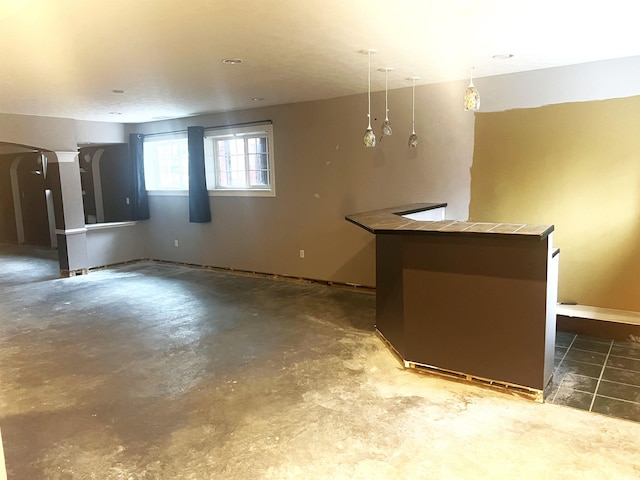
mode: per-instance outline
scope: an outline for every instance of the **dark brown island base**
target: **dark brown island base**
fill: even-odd
[[[347,220],[376,235],[376,291],[377,303],[376,326],[378,332],[403,360],[405,367],[422,369],[507,389],[542,402],[545,388],[553,375],[559,250],[552,248],[553,225],[533,225],[465,222],[444,219],[445,204],[426,203],[409,205],[345,216]]]

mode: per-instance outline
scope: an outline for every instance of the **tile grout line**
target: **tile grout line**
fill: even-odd
[[[554,374],[557,369],[561,366],[565,359],[569,351],[573,345],[577,338],[577,334],[574,334],[574,336],[570,344],[564,354],[558,365],[554,370]],[[564,378],[563,378],[555,392],[553,396],[553,399],[550,400],[550,403],[554,403],[560,388],[564,380]]]
[[[594,405],[598,390],[604,373],[613,345],[613,341],[612,339],[603,365],[596,386],[591,403],[589,407],[589,412],[592,412],[593,405]]]
[[[636,373],[640,374],[640,371],[630,369],[621,367],[609,366],[609,368],[617,370],[622,370],[627,372]],[[623,383],[621,382],[615,382],[618,383]],[[634,385],[636,386],[640,386],[640,385]],[[633,387],[633,384],[629,384],[632,385]]]
[[[627,387],[631,387],[636,389],[640,389],[640,384],[633,384],[621,382],[617,382],[612,380],[606,380],[607,382],[612,383],[623,386]],[[613,367],[608,367],[611,368],[615,368]],[[640,402],[636,402],[636,403],[640,403]]]
[[[640,358],[633,357],[629,357],[624,355],[612,355],[613,357],[622,358],[630,360],[639,361],[640,363]]]
[[[640,407],[640,402],[635,402],[630,400],[614,397],[609,396],[605,395],[599,395],[600,397],[623,402],[629,403],[635,405],[639,405]],[[616,417],[619,418],[621,417]]]

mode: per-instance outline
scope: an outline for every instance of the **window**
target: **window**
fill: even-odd
[[[275,181],[273,163],[273,131],[271,123],[248,126],[211,129],[206,131],[204,139],[206,180],[209,195],[275,196]],[[145,137],[144,143],[144,164],[146,189],[152,192],[184,194],[188,191],[188,147],[186,133],[172,134]]]
[[[144,157],[145,183],[147,190],[181,191],[188,190],[188,151],[186,134],[178,135],[164,135],[156,137],[144,138]]]
[[[205,161],[208,189],[215,195],[250,195],[275,196],[275,187],[273,161],[272,125],[266,124],[226,129],[216,129],[205,132]]]

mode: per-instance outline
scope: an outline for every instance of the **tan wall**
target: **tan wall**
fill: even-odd
[[[375,285],[375,237],[343,219],[347,214],[417,202],[449,202],[449,217],[467,219],[469,199],[469,176],[473,147],[473,115],[462,110],[462,99],[465,82],[416,88],[416,131],[420,139],[418,149],[408,149],[407,141],[411,131],[411,87],[389,92],[390,115],[394,135],[386,138],[374,149],[363,148],[362,139],[366,126],[367,95],[359,95],[327,100],[286,105],[140,125],[135,127],[141,134],[184,129],[188,125],[212,126],[269,119],[273,120],[277,197],[271,198],[211,197],[212,219],[211,224],[188,224],[187,197],[150,196],[151,219],[147,222],[149,256],[161,259],[356,284]],[[372,97],[373,124],[378,134],[384,115],[384,92],[377,92]],[[299,259],[299,249],[305,249],[305,259]],[[173,246],[177,238],[180,247]]]
[[[594,102],[563,104],[538,108],[476,114],[474,159],[471,171],[471,200],[469,214],[471,220],[525,223],[550,223],[556,226],[554,244],[561,249],[559,301],[573,301],[585,305],[634,311],[640,311],[640,133],[640,96]]]

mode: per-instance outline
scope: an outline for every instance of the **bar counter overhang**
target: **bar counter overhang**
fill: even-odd
[[[552,246],[553,225],[543,225],[465,222],[452,220],[415,220],[423,214],[438,210],[444,212],[445,203],[425,203],[408,205],[345,216],[347,220],[376,235],[376,330],[410,368],[417,368],[508,389],[539,401],[543,400],[545,387],[553,376],[559,251]]]

